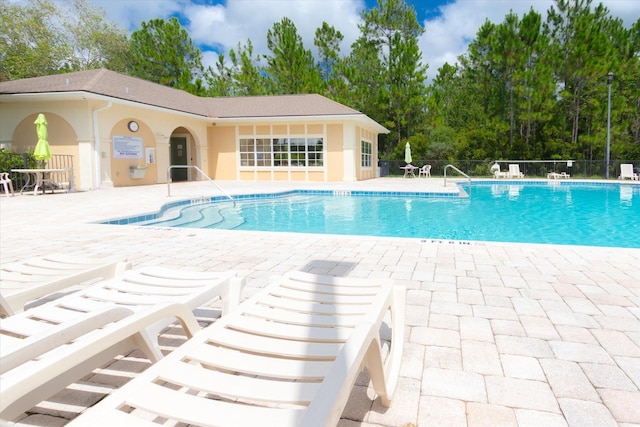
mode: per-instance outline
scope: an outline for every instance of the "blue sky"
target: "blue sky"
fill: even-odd
[[[108,17],[131,32],[139,28],[140,22],[155,18],[179,17],[195,43],[203,52],[206,66],[215,64],[218,55],[251,39],[256,53],[268,53],[266,46],[266,35],[268,30],[285,16],[293,21],[307,48],[314,50],[313,40],[316,29],[326,22],[342,32],[345,37],[342,48],[343,53],[349,52],[349,47],[359,34],[357,27],[361,11],[377,5],[377,0],[139,0],[88,0],[107,11]],[[546,11],[554,4],[553,0],[406,0],[408,4],[413,5],[420,21],[426,31],[419,41],[424,62],[429,67],[427,73],[430,79],[436,75],[438,70],[445,62],[454,63],[459,55],[466,51],[469,41],[475,38],[477,30],[486,19],[499,24],[510,10],[521,16],[532,8],[546,17]],[[640,17],[640,0],[593,0],[592,6],[601,2],[609,8],[612,16],[621,18],[627,28]]]

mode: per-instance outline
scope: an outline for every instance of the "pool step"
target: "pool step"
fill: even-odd
[[[223,229],[234,229],[239,226],[243,224],[245,220],[242,215],[242,210],[235,208],[230,209],[224,209],[220,211],[222,218],[221,220],[206,226],[206,228]]]
[[[200,227],[204,220],[203,210],[213,207],[210,205],[195,205],[187,207],[183,206],[169,210],[162,216],[152,220],[141,222],[140,225],[148,226],[152,226],[156,225],[164,227]],[[216,221],[222,221],[222,216],[214,214],[220,208],[215,206],[215,211],[211,212],[207,222]]]

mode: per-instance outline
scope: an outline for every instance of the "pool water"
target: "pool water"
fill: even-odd
[[[229,202],[184,207],[159,219],[145,221],[143,225],[334,234],[406,237],[428,239],[447,239],[469,241],[489,241],[558,244],[640,248],[640,186],[611,184],[602,185],[518,184],[473,183],[471,197],[401,197],[384,195],[350,196],[295,194],[289,196],[241,200],[234,206]]]

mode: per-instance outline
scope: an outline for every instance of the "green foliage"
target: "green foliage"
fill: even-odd
[[[91,5],[87,0],[68,0],[64,2],[55,2],[51,0],[27,0],[23,2],[15,2],[8,0],[0,0],[0,24],[3,34],[0,38],[0,81],[48,75],[66,72],[106,67],[116,71],[125,72],[128,47],[126,31],[107,21],[104,10]]]
[[[130,50],[132,57],[131,74],[138,77],[164,85],[184,90],[198,95],[201,90],[199,79],[203,78],[202,54],[200,50],[194,46],[191,38],[175,16],[167,21],[163,19],[154,19],[141,23],[141,28],[131,34],[130,43]]]
[[[36,168],[38,165],[38,160],[30,153],[20,154],[0,147],[0,172],[9,172],[13,169],[30,168]],[[27,162],[25,166],[25,164],[25,157]]]
[[[266,87],[266,81],[257,64],[260,58],[254,55],[252,42],[249,39],[243,47],[239,42],[236,50],[232,49],[229,52],[230,64],[227,64],[225,55],[220,53],[216,66],[217,72],[213,72],[210,67],[207,73],[209,84],[209,96],[251,96],[268,94]]]
[[[267,32],[267,47],[273,54],[263,56],[267,64],[263,69],[267,76],[271,89],[271,93],[278,94],[316,93],[321,92],[322,81],[319,69],[315,65],[312,52],[304,48],[301,36],[297,32],[295,25],[291,20],[285,17],[271,29]]]
[[[343,34],[325,22],[316,30],[314,44],[319,52],[316,59],[304,45],[293,22],[285,17],[266,33],[269,55],[257,55],[250,40],[219,56],[216,66],[203,70],[202,56],[176,18],[146,21],[127,39],[126,32],[106,20],[104,12],[85,0],[0,0],[0,81],[99,67],[105,67],[206,96],[237,96],[300,93],[320,93],[364,113],[390,130],[390,135],[379,135],[378,148],[381,158],[403,159],[405,142],[409,140],[416,158],[467,159],[604,159],[607,130],[608,92],[611,88],[611,160],[640,159],[640,18],[628,29],[617,19],[612,18],[607,8],[590,0],[554,0],[545,19],[532,9],[521,17],[510,11],[501,22],[485,21],[456,65],[444,64],[428,87],[424,84],[427,66],[418,47],[418,39],[425,31],[418,21],[414,9],[403,0],[382,0],[362,15],[359,36],[344,55],[340,50]],[[610,87],[606,75],[610,70],[615,76]]]
[[[359,88],[363,92],[375,88],[375,103],[364,105],[361,111],[375,118],[391,130],[391,134],[380,141],[379,151],[386,154],[395,145],[419,130],[423,122],[425,108],[426,94],[425,80],[427,66],[422,64],[422,58],[418,43],[418,37],[424,33],[424,28],[419,24],[414,7],[407,5],[406,0],[378,0],[378,6],[363,14],[364,23],[359,26],[361,35],[352,48],[353,52],[358,48],[366,48],[370,56],[374,52],[379,65],[372,70],[363,68],[362,63],[358,63],[358,56],[352,58],[351,74],[354,78],[348,82],[357,87],[364,82],[374,80],[375,84]],[[360,77],[363,73],[367,74],[367,80]]]

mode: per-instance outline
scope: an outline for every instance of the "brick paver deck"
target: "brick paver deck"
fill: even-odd
[[[379,278],[387,276],[408,287],[406,339],[401,377],[392,408],[382,408],[363,377],[353,390],[340,426],[577,426],[640,425],[640,249],[631,249],[549,245],[446,241],[426,239],[384,238],[215,230],[169,229],[100,225],[94,221],[156,210],[162,203],[182,197],[215,194],[209,183],[173,183],[169,199],[166,185],[134,187],[40,196],[25,195],[0,199],[0,243],[1,263],[52,252],[126,255],[135,267],[159,264],[199,270],[236,270],[247,277],[246,297],[266,283],[269,276],[293,269],[332,275]],[[94,373],[18,419],[20,425],[61,426],[149,365],[135,352]],[[447,191],[438,178],[408,180],[387,178],[348,184],[219,182],[231,194],[289,188],[392,189],[415,191]],[[163,346],[168,352],[183,340],[179,330],[171,329],[163,335]],[[202,321],[210,321],[210,309],[200,312]]]

